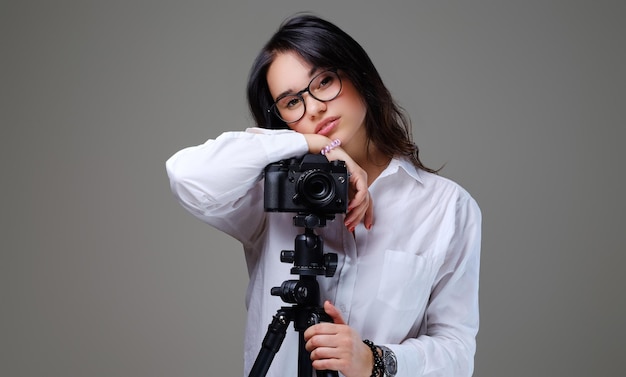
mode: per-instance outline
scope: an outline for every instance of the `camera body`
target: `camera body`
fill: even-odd
[[[264,198],[265,210],[269,212],[291,212],[310,213],[318,215],[332,215],[347,212],[349,178],[346,166],[344,161],[337,160],[329,162],[327,158],[320,154],[306,154],[300,159],[294,158],[283,160],[267,165],[264,170],[265,175]]]

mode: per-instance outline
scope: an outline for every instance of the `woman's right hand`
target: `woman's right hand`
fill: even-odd
[[[349,203],[345,219],[345,225],[350,231],[354,231],[355,227],[362,222],[367,229],[371,229],[373,222],[373,205],[371,196],[368,190],[368,179],[367,172],[358,165],[349,155],[339,145],[325,154],[329,161],[338,160],[345,161],[349,176],[350,185],[349,190]],[[331,143],[330,139],[321,135],[305,135],[311,153],[319,153],[323,148]]]

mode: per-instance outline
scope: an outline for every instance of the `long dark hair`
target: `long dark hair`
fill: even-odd
[[[368,55],[358,42],[334,24],[310,14],[299,14],[283,22],[277,31],[265,45],[253,63],[249,76],[247,90],[247,99],[252,116],[259,127],[274,129],[283,129],[289,127],[273,113],[266,111],[273,103],[266,78],[267,71],[277,53],[294,52],[298,54],[310,65],[322,68],[337,68],[347,76],[366,103],[367,112],[365,122],[368,141],[374,143],[379,150],[388,157],[403,156],[410,158],[414,165],[429,172],[436,172],[435,170],[425,167],[419,159],[419,149],[412,139],[411,123],[405,112],[394,100]]]

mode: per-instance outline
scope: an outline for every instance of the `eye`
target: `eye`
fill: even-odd
[[[315,78],[311,84],[311,90],[317,93],[325,90],[329,88],[333,87],[337,79],[336,75],[332,72],[324,72]]]
[[[287,96],[280,99],[277,104],[280,109],[287,109],[287,110],[295,108],[300,105],[302,101],[300,97],[296,96]]]
[[[324,76],[320,82],[320,87],[324,87],[329,85],[332,84],[333,80],[333,77],[329,75],[328,76]]]

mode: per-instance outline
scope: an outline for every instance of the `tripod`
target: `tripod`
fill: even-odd
[[[337,255],[333,253],[323,254],[323,239],[314,232],[315,227],[322,227],[326,225],[326,220],[332,220],[334,216],[321,216],[314,214],[299,214],[294,217],[294,225],[305,228],[304,232],[296,236],[294,242],[295,246],[294,250],[282,250],[280,257],[282,263],[294,263],[291,274],[299,275],[299,280],[285,280],[280,287],[271,288],[271,295],[280,296],[283,301],[294,305],[281,307],[275,314],[263,340],[261,349],[250,372],[249,377],[264,377],[268,370],[285,337],[287,328],[292,321],[294,328],[299,334],[298,377],[312,377],[312,370],[310,357],[305,348],[304,332],[308,327],[321,322],[331,322],[331,319],[320,306],[320,298],[319,285],[316,279],[317,275],[333,276],[337,267]],[[338,377],[338,371],[317,371],[317,377]]]

